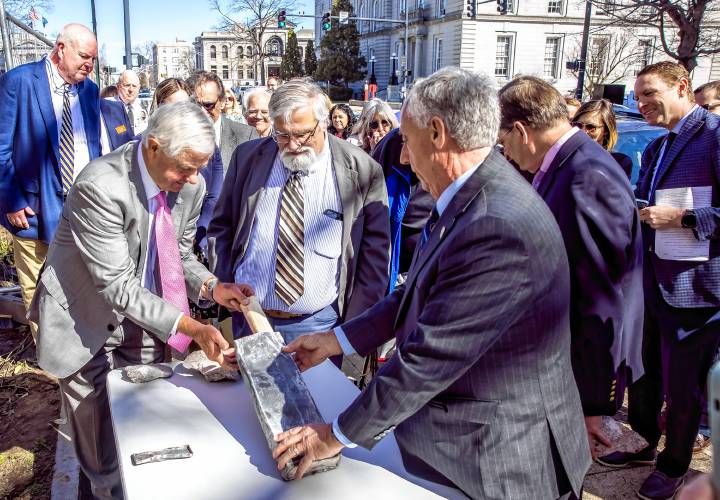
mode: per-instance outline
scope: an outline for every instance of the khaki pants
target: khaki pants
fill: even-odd
[[[14,259],[19,283],[21,287],[23,300],[27,311],[33,298],[35,292],[40,270],[46,258],[49,245],[40,240],[13,236]],[[35,339],[37,334],[37,326],[34,322],[30,322],[30,327],[33,338]]]

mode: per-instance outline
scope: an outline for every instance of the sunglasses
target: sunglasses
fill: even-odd
[[[377,130],[381,123],[384,128],[390,127],[390,122],[384,119],[383,119],[378,122],[379,121],[373,121],[369,123],[369,125],[372,130]]]
[[[219,99],[214,102],[206,102],[196,101],[196,103],[204,108],[208,112],[213,110],[217,105],[219,101]]]
[[[593,132],[598,129],[602,127],[601,125],[597,125],[576,121],[572,121],[571,125],[580,129],[580,130],[584,130],[588,132]]]
[[[713,112],[719,108],[720,108],[720,102],[716,103],[706,104],[699,106],[706,110],[712,112]]]

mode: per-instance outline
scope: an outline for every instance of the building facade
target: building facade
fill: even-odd
[[[240,39],[231,32],[202,32],[200,36],[196,38],[193,45],[195,50],[197,68],[217,73],[227,88],[253,86],[264,84],[269,76],[280,76],[280,66],[287,42],[288,30],[293,28],[292,24],[288,22],[288,28],[269,27],[263,34],[262,41],[267,57],[260,61],[252,41]],[[295,29],[295,33],[304,56],[305,47],[309,41],[314,39],[314,31],[310,29]]]
[[[179,78],[184,79],[188,77],[195,67],[195,61],[193,45],[189,42],[176,39],[174,42],[158,42],[153,47],[153,65],[152,72],[155,84],[167,78]]]
[[[428,75],[444,66],[452,65],[493,75],[500,86],[519,74],[539,76],[549,81],[564,94],[573,92],[577,84],[577,72],[566,68],[567,63],[579,58],[586,3],[567,0],[508,0],[508,14],[498,14],[496,2],[481,3],[470,0],[352,0],[355,17],[404,20],[407,14],[409,22],[406,36],[404,24],[375,21],[356,21],[361,37],[361,51],[368,61],[368,78],[373,69],[379,86],[378,96],[386,99],[393,68],[400,84],[411,84],[414,79]],[[656,29],[639,27],[631,30],[608,26],[608,14],[593,8],[586,81],[586,95],[599,83],[625,85],[625,94],[631,91],[637,73],[644,65],[670,58],[662,51]],[[720,57],[702,57],[693,73],[693,83],[698,85],[708,81],[711,75],[720,73]],[[330,0],[316,0],[317,15],[330,10]],[[316,23],[316,44],[318,48],[323,32]],[[359,93],[364,83],[359,81],[355,86]]]

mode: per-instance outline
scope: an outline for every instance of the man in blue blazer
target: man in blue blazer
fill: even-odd
[[[580,394],[591,451],[594,457],[596,444],[610,445],[601,430],[602,416],[615,414],[623,399],[627,367],[633,379],[642,375],[641,349],[643,316],[642,245],[641,225],[632,190],[623,170],[610,154],[581,131],[568,123],[566,105],[560,93],[546,81],[535,77],[518,77],[500,90],[501,120],[500,138],[506,154],[524,170],[534,173],[532,184],[550,208],[560,228],[569,260],[571,281],[571,355],[573,370]]]
[[[603,463],[617,467],[633,463],[653,463],[661,431],[657,418],[666,401],[666,447],[657,457],[656,469],[644,482],[638,494],[642,498],[671,498],[682,482],[691,460],[693,444],[698,431],[702,402],[708,372],[717,351],[720,332],[720,119],[695,103],[689,74],[680,64],[661,62],[646,67],[638,75],[635,85],[635,94],[639,101],[638,109],[649,124],[666,128],[670,133],[649,144],[643,155],[636,196],[650,205],[640,211],[645,252],[644,281],[646,312],[643,351],[645,376],[630,388],[629,421],[634,430],[646,439],[650,446],[635,453],[615,453],[603,458]],[[684,244],[701,250],[692,259],[668,252],[662,240],[674,230],[676,237],[685,237]],[[668,193],[690,193],[687,204],[666,201]],[[703,204],[703,193],[710,198]]]
[[[101,144],[102,154],[106,154],[132,140],[135,135],[131,124],[124,107],[120,102],[109,99],[100,99],[100,105],[101,121],[103,125],[101,129]]]
[[[0,200],[0,223],[13,234],[15,262],[26,308],[31,302],[40,268],[45,259],[49,242],[53,239],[67,192],[74,179],[89,161],[100,155],[99,102],[97,85],[87,79],[97,55],[97,43],[92,32],[83,25],[71,24],[63,28],[49,57],[12,69],[0,79]],[[37,328],[31,323],[33,333]]]

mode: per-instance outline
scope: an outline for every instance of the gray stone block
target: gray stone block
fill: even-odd
[[[284,344],[281,334],[275,332],[262,332],[235,341],[238,365],[252,397],[257,415],[270,450],[273,451],[277,446],[274,436],[289,429],[311,423],[323,422],[323,419],[292,357],[280,351]],[[306,474],[308,475],[333,469],[339,464],[340,454],[325,460],[315,461]],[[280,472],[283,480],[292,480],[300,460],[299,456],[292,461]]]

